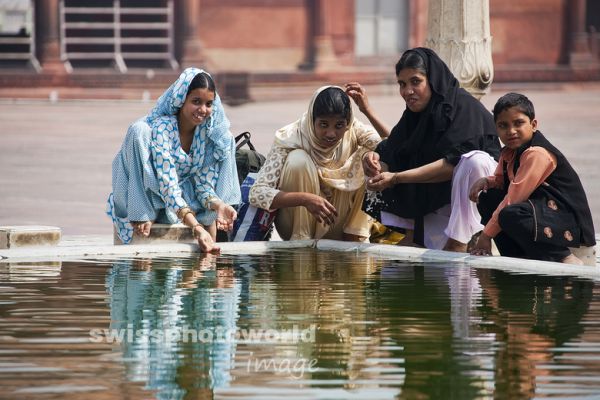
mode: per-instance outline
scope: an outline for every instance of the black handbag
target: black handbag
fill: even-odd
[[[239,182],[241,185],[249,172],[258,172],[264,163],[265,161],[265,156],[258,152],[250,140],[251,136],[250,132],[243,132],[235,137],[236,147],[236,160]],[[243,145],[248,145],[248,149],[242,148]]]
[[[581,230],[577,222],[575,215],[571,209],[554,188],[546,183],[544,183],[536,189],[528,201],[531,205],[533,209],[534,227],[534,235],[533,240],[536,242],[549,244],[566,247],[579,247],[581,243]]]

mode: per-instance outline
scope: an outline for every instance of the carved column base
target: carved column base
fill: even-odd
[[[584,68],[595,67],[598,65],[598,61],[595,56],[591,50],[589,33],[581,32],[580,33],[576,33],[573,39],[573,50],[569,56],[569,63],[571,67],[576,68]]]
[[[55,75],[65,74],[69,72],[64,63],[60,58],[60,48],[58,42],[50,42],[46,43],[42,43],[41,48],[41,52],[42,56],[41,61],[41,67],[43,72],[48,73]]]
[[[313,66],[315,71],[334,71],[338,69],[340,65],[333,48],[333,43],[329,37],[316,37],[314,41],[315,54],[314,58],[314,62]]]
[[[206,56],[202,42],[199,40],[187,40],[184,45],[183,54],[181,62],[181,68],[193,67],[202,68],[210,68],[209,62]]]

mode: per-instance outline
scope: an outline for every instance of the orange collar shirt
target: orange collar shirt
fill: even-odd
[[[498,214],[506,206],[527,201],[536,188],[540,186],[552,173],[557,168],[557,159],[550,151],[538,146],[531,146],[522,153],[520,160],[520,165],[515,175],[513,172],[516,151],[512,149],[504,148],[501,153],[498,165],[493,176],[487,177],[489,188],[503,189],[504,185],[503,163],[507,161],[507,171],[509,182],[508,191],[505,197],[494,212],[491,218],[484,228],[483,232],[490,237],[494,237],[501,232],[501,228],[498,222]]]

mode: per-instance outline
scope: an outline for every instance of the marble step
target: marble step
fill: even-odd
[[[0,249],[9,249],[21,247],[54,246],[60,242],[61,238],[61,229],[58,227],[48,226],[28,225],[26,226],[0,226]]]
[[[132,240],[129,244],[141,244],[164,243],[195,243],[196,241],[193,237],[191,229],[183,224],[179,223],[175,224],[166,224],[156,223],[152,225],[149,237],[147,237],[134,233]],[[119,246],[123,244],[114,229],[113,236],[114,244]]]

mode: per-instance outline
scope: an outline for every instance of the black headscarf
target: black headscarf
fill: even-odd
[[[424,59],[427,70],[427,80],[432,92],[431,100],[422,112],[416,113],[406,108],[400,120],[392,130],[389,138],[381,142],[376,150],[383,162],[387,163],[391,172],[398,172],[422,166],[443,158],[453,165],[457,165],[462,155],[473,150],[485,150],[497,160],[500,148],[492,115],[480,102],[459,86],[459,82],[445,64],[434,51],[426,48],[412,49]],[[379,211],[386,211],[405,218],[419,218],[450,203],[450,195],[451,181],[438,183],[400,184],[382,192],[383,202],[376,210],[372,205],[366,205],[367,212],[379,219]]]

